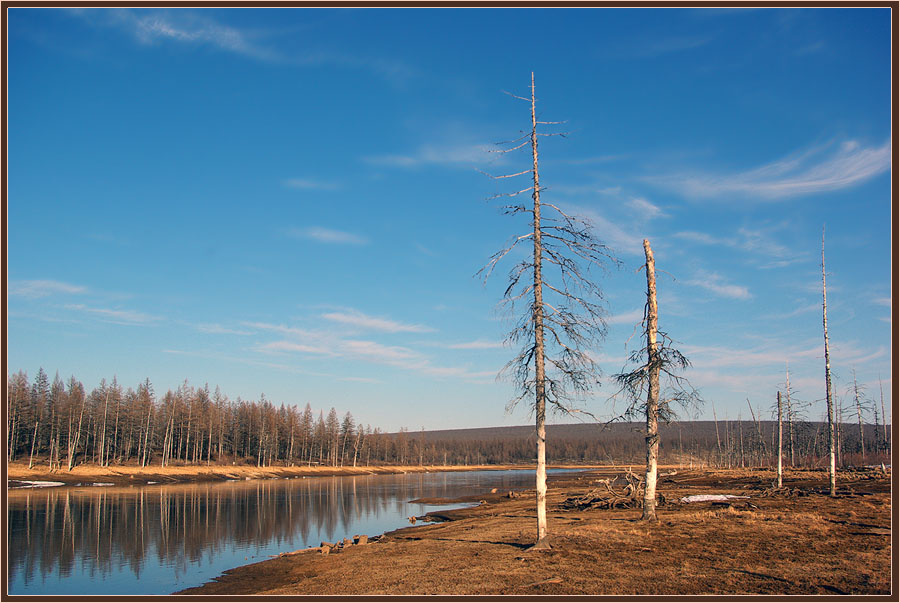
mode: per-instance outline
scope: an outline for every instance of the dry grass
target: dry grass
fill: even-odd
[[[534,539],[535,521],[532,497],[505,499],[498,495],[476,508],[446,513],[454,521],[398,530],[372,545],[349,548],[338,554],[303,553],[233,570],[217,581],[185,592],[192,594],[337,595],[565,595],[840,594],[889,594],[890,586],[891,537],[885,529],[891,526],[889,477],[854,480],[854,476],[842,476],[841,486],[856,493],[834,499],[814,493],[800,497],[761,496],[769,476],[764,472],[688,472],[663,485],[662,492],[669,498],[698,493],[729,493],[750,495],[727,506],[704,503],[662,506],[657,524],[639,522],[640,510],[607,510],[563,511],[560,504],[566,497],[589,489],[591,476],[554,483],[547,501],[554,547],[550,552],[527,552]],[[794,477],[795,483],[817,481],[805,472]]]

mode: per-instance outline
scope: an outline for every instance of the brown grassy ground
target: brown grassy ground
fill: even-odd
[[[354,546],[326,555],[316,551],[294,554],[231,570],[217,580],[180,594],[223,595],[527,595],[650,595],[763,594],[768,595],[891,594],[891,514],[890,477],[871,474],[841,473],[837,498],[820,493],[827,477],[823,472],[789,472],[784,484],[794,489],[794,495],[763,496],[774,479],[771,471],[682,471],[662,484],[661,491],[671,502],[689,494],[710,493],[744,494],[752,498],[733,501],[731,505],[708,503],[668,504],[660,508],[658,524],[639,522],[640,510],[564,510],[563,501],[591,489],[599,473],[551,479],[548,506],[553,548],[550,552],[527,552],[536,532],[532,495],[509,498],[500,493],[481,497],[486,501],[475,508],[438,513],[449,521],[397,530],[366,546]]]
[[[145,484],[149,481],[164,483],[212,481],[235,479],[260,479],[305,476],[358,475],[450,471],[529,469],[533,466],[497,465],[443,466],[384,466],[356,467],[302,466],[288,467],[282,466],[258,467],[251,465],[191,465],[162,467],[155,465],[143,467],[129,465],[102,467],[93,464],[77,465],[72,471],[62,470],[50,472],[45,464],[35,466],[30,470],[25,462],[8,463],[7,478],[13,482],[26,480],[60,482],[70,485],[95,482],[110,483],[117,485]],[[569,467],[565,465],[554,465],[554,467]]]

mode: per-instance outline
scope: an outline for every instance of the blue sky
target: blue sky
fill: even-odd
[[[529,106],[503,92],[525,95],[535,72],[540,119],[566,121],[567,137],[541,140],[542,198],[587,216],[624,265],[602,278],[611,329],[597,357],[608,375],[622,370],[644,302],[641,239],[653,244],[659,275],[660,322],[694,363],[687,375],[707,401],[700,418],[748,416],[747,397],[755,408],[769,409],[790,365],[796,397],[813,403],[807,416],[818,420],[824,411],[820,247],[825,223],[830,333],[838,394],[845,395],[855,370],[869,397],[879,400],[879,376],[890,407],[891,373],[890,10],[886,9],[124,9],[10,9],[8,13],[8,369],[74,375],[92,387],[105,377],[132,386],[149,376],[159,394],[182,383],[219,385],[226,395],[347,411],[372,426],[437,429],[529,423],[527,406],[504,412],[514,387],[495,376],[514,351],[501,343],[510,324],[497,310],[506,270],[484,285],[474,275],[509,238],[528,231],[527,223],[501,215],[490,195],[515,190],[516,183],[482,175],[528,169],[529,156],[489,154],[494,142],[514,138],[530,125]],[[608,384],[585,406],[600,417],[615,414]]]

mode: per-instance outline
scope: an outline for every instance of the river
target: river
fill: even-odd
[[[10,595],[163,595],[205,583],[230,568],[267,559],[272,555],[364,534],[374,536],[409,524],[408,518],[453,505],[428,506],[407,501],[428,497],[451,498],[488,491],[533,488],[534,471],[472,471],[410,474],[254,480],[174,485],[62,487],[8,490],[8,570]]]

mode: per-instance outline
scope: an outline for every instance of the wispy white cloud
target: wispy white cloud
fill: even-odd
[[[410,168],[431,165],[458,166],[463,165],[473,166],[484,163],[491,158],[490,148],[484,145],[463,145],[452,146],[424,145],[412,154],[389,154],[363,157],[363,161],[370,164],[391,167]]]
[[[662,37],[643,44],[632,51],[635,56],[645,58],[652,58],[667,54],[689,50],[701,47],[707,45],[713,40],[712,36],[705,35],[703,36],[680,36]]]
[[[555,194],[560,193],[566,195],[590,195],[595,194],[609,196],[617,196],[621,194],[623,190],[621,186],[606,186],[599,184],[582,184],[578,185],[554,184],[547,187],[547,190]]]
[[[465,366],[444,366],[436,364],[426,355],[409,347],[394,345],[388,345],[368,339],[355,339],[347,338],[331,330],[314,331],[266,323],[243,323],[250,327],[283,334],[286,338],[261,344],[256,347],[256,351],[266,354],[299,354],[332,360],[338,358],[347,360],[395,367],[415,374],[438,377],[454,376],[466,380],[482,380],[486,374],[496,375],[496,372],[473,371]],[[391,321],[375,322],[363,321],[358,324],[354,316],[353,326],[377,326],[377,330],[393,332],[417,332],[405,327],[417,328],[419,325],[405,325]]]
[[[264,61],[274,61],[283,59],[278,53],[261,45],[244,31],[218,22],[205,15],[193,11],[147,10],[138,11],[125,8],[81,8],[70,9],[69,13],[78,16],[96,26],[119,29],[130,35],[140,44],[151,45],[167,41],[184,44],[202,45]]]
[[[316,355],[331,356],[335,356],[338,354],[333,350],[327,347],[311,345],[289,341],[275,341],[263,345],[259,348],[264,351],[277,352],[296,352]]]
[[[786,228],[787,224],[780,224],[775,226],[754,228],[740,227],[734,235],[728,237],[714,236],[707,233],[692,231],[684,231],[676,232],[673,236],[683,240],[699,244],[730,247],[748,252],[756,256],[763,256],[771,259],[760,267],[767,268],[783,267],[807,259],[808,253],[796,253],[777,241],[778,237],[775,233]]]
[[[390,346],[367,340],[344,340],[339,343],[341,352],[350,356],[377,359],[377,361],[387,363],[404,363],[411,360],[422,359],[421,355],[413,350],[400,346]]]
[[[542,160],[543,164],[545,162],[555,164],[578,165],[588,165],[611,162],[627,158],[629,155],[601,155],[581,158],[561,159],[556,159]]]
[[[734,299],[748,299],[752,297],[747,287],[727,283],[723,277],[717,273],[700,270],[694,278],[685,282],[688,284],[697,286],[708,290],[719,296]]]
[[[582,209],[575,212],[586,218],[593,224],[594,234],[616,254],[625,253],[633,255],[643,255],[643,237],[622,227],[593,210]]]
[[[887,307],[891,307],[892,302],[890,297],[879,297],[872,300],[875,304]]]
[[[713,40],[714,36],[707,33],[701,35],[664,35],[652,37],[648,36],[634,37],[636,36],[621,37],[616,40],[608,40],[601,52],[609,58],[621,60],[654,58],[669,54],[687,51],[705,46]]]
[[[53,280],[28,280],[20,281],[10,282],[8,288],[8,295],[13,296],[22,297],[30,299],[36,299],[61,294],[84,294],[89,291],[86,287]]]
[[[663,217],[667,217],[667,214],[658,206],[643,198],[633,198],[626,202],[626,205],[639,215],[642,219],[647,220]]]
[[[824,145],[803,151],[748,171],[729,174],[712,174],[676,175],[648,178],[648,180],[678,191],[688,197],[707,198],[725,198],[733,194],[764,200],[775,200],[841,189],[861,183],[887,171],[890,167],[891,148],[889,141],[878,147],[864,147],[856,141],[850,140],[837,145],[833,144]]]
[[[240,323],[244,326],[255,329],[266,331],[272,331],[286,335],[294,336],[302,338],[320,338],[323,334],[314,331],[281,325],[277,325],[269,323],[257,322],[245,322]]]
[[[350,382],[354,382],[376,384],[383,383],[379,380],[371,378],[355,377],[342,377],[339,381]]]
[[[634,325],[642,321],[644,316],[643,310],[639,309],[635,309],[630,311],[610,316],[606,321],[609,325],[620,324]]]
[[[337,183],[312,179],[300,178],[291,178],[283,181],[283,185],[288,188],[303,190],[318,190],[329,191],[336,190],[340,187]]]
[[[409,332],[414,333],[421,333],[432,332],[435,330],[424,325],[414,324],[408,324],[384,318],[370,316],[356,310],[348,310],[350,311],[332,312],[322,314],[322,318],[330,321],[370,330],[391,333]]]
[[[816,359],[822,355],[822,347],[816,343],[805,343],[801,345],[783,345],[776,342],[751,348],[740,346],[702,346],[686,344],[682,345],[682,351],[691,359],[693,366],[699,369],[746,368],[771,367],[783,371],[785,361],[795,362],[801,360]]]
[[[445,346],[449,349],[466,350],[502,349],[506,346],[502,342],[483,340],[474,340],[474,341],[452,344]]]
[[[338,67],[366,69],[390,81],[404,81],[416,74],[416,70],[401,60],[362,54],[356,55],[310,48],[299,52],[280,49],[264,41],[279,33],[256,29],[252,31],[224,24],[198,12],[190,10],[108,8],[66,8],[67,12],[84,20],[94,26],[120,30],[129,35],[139,44],[150,46],[165,43],[180,44],[184,46],[205,46],[260,61],[300,66],[315,66],[326,65]]]
[[[102,320],[118,324],[133,325],[147,325],[162,320],[162,318],[144,313],[135,311],[117,309],[97,308],[90,307],[80,304],[71,304],[64,306],[66,309],[80,311],[98,317]]]
[[[296,238],[306,239],[328,244],[366,245],[369,239],[353,233],[316,226],[304,228],[293,228],[288,231],[289,235]]]
[[[766,319],[776,319],[774,320],[793,318],[810,312],[821,311],[822,306],[818,303],[804,305],[786,313],[774,313],[760,317]]]
[[[211,334],[221,334],[240,335],[245,336],[254,334],[250,331],[242,330],[228,328],[218,324],[211,324],[206,323],[202,324],[198,324],[195,328],[199,331]]]

